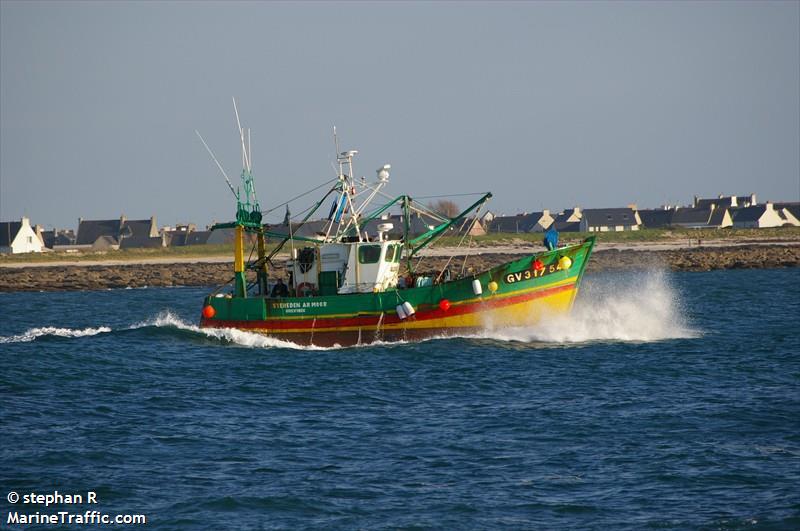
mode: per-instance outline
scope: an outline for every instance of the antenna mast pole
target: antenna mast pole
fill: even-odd
[[[214,161],[222,174],[229,188],[238,201],[238,195],[233,187],[231,182],[226,173],[212,151],[203,138],[199,132],[196,129],[195,132]]]

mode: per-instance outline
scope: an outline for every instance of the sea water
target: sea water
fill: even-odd
[[[525,328],[490,331],[470,337],[333,349],[303,347],[239,331],[198,329],[197,324],[204,288],[118,290],[74,293],[0,293],[0,527],[17,528],[8,515],[100,512],[107,515],[142,514],[152,529],[393,528],[493,529],[612,528],[800,529],[800,269],[671,274],[660,270],[587,276],[572,314]],[[10,503],[11,494],[52,494],[94,492],[96,503]]]

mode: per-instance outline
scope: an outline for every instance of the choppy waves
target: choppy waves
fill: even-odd
[[[126,327],[114,329],[108,326],[90,327],[79,329],[52,327],[38,327],[29,329],[22,334],[7,336],[0,336],[0,343],[15,343],[30,342],[49,337],[72,338],[83,338],[100,334],[119,333],[135,330],[144,330],[158,328],[187,332],[191,334],[245,347],[259,348],[322,349],[322,347],[315,347],[301,346],[294,343],[236,329],[219,329],[201,328],[184,320],[170,312],[166,311],[160,313],[153,318]]]
[[[111,328],[104,326],[98,327],[90,327],[82,329],[78,329],[51,327],[39,327],[29,329],[22,334],[9,336],[0,336],[0,343],[12,343],[29,342],[34,341],[42,337],[53,336],[51,337],[77,338],[91,336],[112,332]]]
[[[321,347],[315,347],[301,346],[294,343],[273,338],[258,334],[236,329],[224,328],[220,329],[210,328],[202,328],[184,321],[170,312],[162,312],[153,319],[134,325],[132,329],[152,327],[175,329],[200,335],[226,343],[231,343],[241,346],[256,348],[282,348],[307,350],[312,349],[321,349]]]

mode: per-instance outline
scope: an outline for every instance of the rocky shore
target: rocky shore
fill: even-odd
[[[159,264],[46,266],[17,268],[0,267],[0,292],[21,291],[65,291],[177,286],[216,286],[226,282],[232,278],[232,263],[204,263],[200,258],[198,263]],[[800,245],[754,246],[728,247],[696,247],[688,249],[662,250],[600,250],[593,254],[586,273],[623,269],[667,268],[676,271],[707,271],[721,269],[781,268],[800,266]],[[488,252],[470,256],[467,265],[478,271],[518,257],[518,254]],[[446,257],[429,257],[424,259],[420,267],[423,271],[440,269],[446,261]],[[275,273],[282,274],[283,263],[277,263]],[[463,258],[453,260],[455,264],[461,264]]]

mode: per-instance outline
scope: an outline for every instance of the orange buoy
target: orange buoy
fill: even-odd
[[[533,263],[533,266],[536,271],[540,271],[544,269],[544,265],[542,261],[540,259],[536,259]]]
[[[214,307],[210,305],[207,305],[203,307],[202,314],[206,319],[210,319],[214,317],[216,313]]]
[[[439,303],[439,308],[443,311],[447,311],[450,309],[451,305],[450,301],[446,299],[442,299]]]

